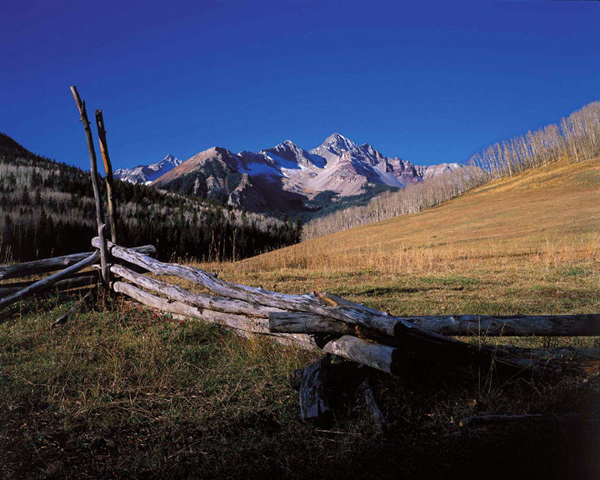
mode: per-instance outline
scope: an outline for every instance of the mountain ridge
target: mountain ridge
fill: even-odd
[[[114,177],[126,182],[137,184],[149,184],[153,181],[182,163],[183,161],[169,153],[161,161],[148,165],[139,165],[132,168],[117,169],[114,173]]]
[[[369,144],[358,144],[336,132],[325,139],[324,143],[313,149],[307,150],[288,140],[258,152],[243,151],[236,153],[221,147],[212,147],[198,153],[153,181],[153,186],[186,194],[219,200],[230,205],[256,211],[276,210],[296,213],[308,209],[307,203],[321,193],[329,191],[340,197],[349,197],[364,194],[373,186],[400,188],[460,169],[462,165],[455,163],[430,166],[417,166],[398,157],[386,157]]]

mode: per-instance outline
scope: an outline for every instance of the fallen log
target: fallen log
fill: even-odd
[[[56,282],[51,288],[59,291],[93,285],[98,282],[98,273],[93,271],[86,272],[75,273],[74,275],[67,279]],[[35,281],[29,281],[27,282],[18,282],[7,284],[0,284],[0,298],[4,297],[19,291],[35,283]]]
[[[80,271],[90,266],[100,258],[100,254],[98,252],[94,252],[85,259],[61,271],[34,283],[27,287],[4,298],[0,299],[0,309],[4,308],[18,301],[51,288],[58,281],[63,280]]]
[[[327,343],[323,348],[324,352],[340,356],[354,362],[359,363],[384,372],[396,375],[401,371],[401,356],[396,348],[361,339],[353,336],[346,335]]]
[[[422,327],[445,335],[454,336],[482,335],[489,336],[600,336],[600,314],[582,314],[580,315],[534,315],[530,316],[518,315],[509,316],[473,315],[418,316],[406,316],[401,318]]]
[[[470,427],[483,425],[496,424],[524,423],[534,420],[538,420],[543,417],[541,414],[526,414],[522,415],[489,415],[466,417],[460,420],[459,427]]]
[[[530,316],[520,315],[504,316],[482,315],[452,315],[430,316],[393,316],[389,314],[385,314],[388,318],[386,325],[393,323],[394,319],[401,321],[406,321],[430,331],[448,336],[467,336],[474,335],[497,336],[600,336],[600,314],[560,315],[534,315]],[[341,307],[356,308],[365,313],[376,316],[382,315],[382,313],[363,305],[358,305],[343,298],[326,292],[319,292],[316,297],[334,307]]]
[[[4,280],[41,274],[63,269],[79,262],[89,257],[93,252],[85,252],[68,255],[9,265],[0,265],[0,280]],[[135,247],[132,250],[145,254],[152,254],[156,253],[155,247],[151,245]]]

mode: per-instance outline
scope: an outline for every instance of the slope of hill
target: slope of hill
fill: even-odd
[[[303,239],[310,239],[404,214],[413,213],[432,207],[449,200],[474,187],[479,186],[493,179],[511,177],[525,171],[549,165],[560,161],[574,163],[595,158],[600,155],[600,102],[593,102],[561,119],[555,124],[546,125],[526,134],[492,144],[472,156],[465,168],[455,169],[442,165],[428,168],[423,177],[430,180],[395,192],[385,192],[365,202],[342,206],[332,211],[326,211],[306,224],[303,233]]]
[[[310,262],[311,257],[321,264],[321,255],[334,258],[338,255],[348,255],[368,251],[395,253],[437,247],[458,252],[482,250],[497,248],[515,253],[527,253],[547,241],[558,241],[579,236],[595,236],[600,232],[600,158],[579,163],[562,163],[527,171],[515,177],[496,180],[437,207],[414,214],[401,216],[309,241],[255,258],[249,262],[259,264],[276,259],[287,259],[292,262]]]
[[[221,202],[259,212],[286,212],[295,213],[313,210],[316,204],[308,202],[318,195],[328,191],[335,197],[344,198],[368,194],[377,186],[395,189],[422,182],[449,172],[460,170],[461,166],[455,163],[421,167],[399,158],[387,158],[368,144],[359,145],[335,132],[315,149],[307,151],[288,140],[274,147],[256,153],[245,151],[235,154],[224,148],[214,147],[197,154],[156,180],[152,185],[185,194],[215,199]]]

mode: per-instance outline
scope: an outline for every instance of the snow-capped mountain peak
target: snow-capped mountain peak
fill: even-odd
[[[160,188],[173,189],[181,193],[214,199],[257,211],[281,210],[300,211],[307,207],[304,202],[313,198],[323,192],[331,192],[343,197],[368,193],[371,187],[377,185],[398,188],[425,181],[433,177],[446,174],[463,167],[453,164],[443,164],[428,167],[416,166],[397,157],[386,157],[369,144],[358,145],[340,133],[333,133],[316,149],[307,151],[290,140],[286,140],[273,147],[256,152],[242,151],[236,154],[222,147],[213,147],[198,153],[183,163],[171,155],[154,164],[129,170],[126,176],[119,170],[119,177],[131,182],[146,183],[153,180],[152,185]]]
[[[298,165],[301,168],[314,166],[322,169],[325,163],[322,158],[303,149],[290,140],[286,140],[272,148],[260,152],[268,156],[285,168],[293,168],[294,165]],[[279,159],[282,159],[286,162],[276,161]]]
[[[333,153],[340,154],[347,151],[353,151],[358,149],[358,145],[349,139],[340,134],[336,132],[329,136],[323,143],[319,148],[323,147],[327,149]]]
[[[139,184],[148,184],[179,165],[184,162],[171,154],[167,154],[163,159],[158,162],[148,165],[141,165],[128,169],[117,169],[114,173],[115,178],[132,183]]]

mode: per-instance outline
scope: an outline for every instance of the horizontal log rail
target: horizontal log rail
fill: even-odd
[[[153,295],[133,285],[123,282],[112,282],[112,289],[116,292],[125,294],[141,303],[168,313],[177,314],[193,318],[201,319],[207,322],[240,330],[250,333],[269,334],[267,321],[260,318],[221,312],[205,309],[189,305],[182,302],[176,301]]]
[[[70,276],[84,269],[89,267],[99,260],[100,256],[99,252],[96,251],[84,259],[55,274],[38,281],[19,291],[0,299],[0,309],[4,308],[19,301],[44,291],[52,287],[58,281],[66,279]]]
[[[454,315],[432,316],[406,316],[401,318],[427,329],[449,336],[467,336],[471,335],[502,336],[600,336],[600,314],[580,314],[578,315],[517,315],[503,316],[481,315]]]
[[[9,265],[0,265],[0,280],[7,280],[13,278],[18,278],[47,273],[63,269],[75,264],[89,257],[94,252],[84,252],[73,254],[49,258]],[[145,254],[153,254],[157,251],[153,245],[147,245],[145,246],[135,247],[134,250]]]
[[[399,373],[408,356],[421,356],[496,367],[510,370],[515,373],[526,371],[553,374],[559,373],[560,368],[534,356],[527,357],[506,349],[485,345],[476,345],[459,341],[410,321],[417,319],[431,319],[437,317],[395,317],[326,293],[297,295],[279,293],[224,281],[211,274],[189,266],[164,263],[141,253],[107,242],[109,254],[114,258],[142,268],[156,275],[175,276],[189,280],[209,290],[212,294],[193,293],[184,289],[138,273],[119,264],[111,265],[111,272],[123,280],[112,284],[113,289],[147,305],[175,315],[198,319],[232,328],[242,335],[253,334],[278,336],[298,335],[298,339],[311,335],[315,341],[309,345],[318,345],[324,352],[337,355],[388,373]],[[509,319],[487,316],[488,327],[492,319],[505,322]],[[595,321],[595,316],[580,316],[579,320]],[[465,316],[464,320],[472,324],[475,317]],[[547,323],[561,317],[546,317]],[[96,237],[91,243],[95,246],[100,244]],[[526,322],[526,316],[517,318]]]
[[[228,313],[237,314],[245,314],[257,317],[268,318],[269,313],[282,310],[257,304],[213,295],[193,293],[179,287],[145,276],[119,264],[111,265],[111,272],[122,278],[147,290],[163,295],[172,300],[187,303],[194,306],[206,309]]]
[[[448,336],[463,336],[480,335],[492,337],[501,336],[542,336],[547,337],[600,336],[600,314],[580,314],[578,315],[534,315],[530,316],[518,315],[511,316],[473,315],[410,316],[392,317],[409,322],[431,331]],[[275,312],[269,315],[271,329],[275,332],[286,333],[320,333],[325,331],[343,334],[349,333],[349,324],[313,314],[305,313]]]
[[[88,258],[93,252],[86,252],[44,259],[28,262],[10,265],[0,265],[0,280],[7,280],[13,278],[17,278],[46,273],[66,268]]]
[[[63,280],[60,280],[52,284],[49,289],[57,291],[61,291],[84,287],[95,285],[99,282],[98,272],[94,271],[90,271],[88,272],[81,272]],[[0,299],[18,292],[31,285],[36,282],[22,282],[15,284],[0,285]]]
[[[40,280],[29,282],[20,282],[16,284],[0,284],[0,310],[24,299],[51,289],[65,290],[93,285],[98,281],[97,272],[80,272],[83,270],[94,265],[100,258],[98,249],[92,253],[76,254],[13,265],[2,271],[12,277],[37,274],[60,268],[60,265],[71,264],[66,268]],[[130,250],[136,252],[153,253],[157,250],[151,245],[136,247]]]

